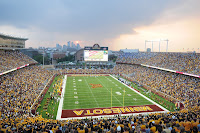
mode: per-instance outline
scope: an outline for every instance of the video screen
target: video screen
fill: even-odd
[[[108,61],[108,50],[84,50],[84,60],[87,61]]]

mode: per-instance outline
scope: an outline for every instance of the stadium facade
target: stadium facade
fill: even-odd
[[[5,35],[0,33],[0,49],[21,49],[25,48],[25,41],[29,39],[28,38],[24,38],[9,36],[11,35]]]

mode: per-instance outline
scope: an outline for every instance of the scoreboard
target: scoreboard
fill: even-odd
[[[84,61],[108,61],[108,47],[101,47],[97,44],[94,44],[93,47],[85,47],[84,50]]]

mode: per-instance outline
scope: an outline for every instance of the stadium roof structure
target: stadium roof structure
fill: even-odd
[[[0,37],[6,39],[10,39],[23,40],[25,41],[29,39],[28,38],[14,37],[10,35],[7,35],[0,33]]]

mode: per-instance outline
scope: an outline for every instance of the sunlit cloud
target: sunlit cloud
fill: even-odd
[[[197,50],[200,46],[199,41],[200,43],[200,37],[199,39],[200,31],[200,18],[189,18],[191,19],[184,18],[186,19],[176,21],[172,21],[168,23],[157,24],[157,22],[154,22],[156,23],[148,26],[137,27],[134,29],[137,33],[138,34],[128,35],[122,35],[118,38],[115,39],[115,45],[122,49],[124,47],[132,49],[137,49],[144,50],[145,46],[145,40],[154,40],[165,39],[169,39],[169,49],[167,50],[174,52],[174,51],[178,51],[182,52],[184,48],[184,50],[188,50],[192,51],[193,50]],[[166,51],[166,42],[161,42],[161,51]],[[154,50],[157,51],[159,50],[159,46],[158,48],[159,43],[154,42]],[[152,47],[152,43],[147,43],[147,47]],[[123,44],[122,46],[120,45]]]
[[[0,32],[10,35],[30,38],[26,43],[26,47],[32,47],[36,48],[40,46],[53,47],[58,43],[61,45],[67,44],[68,41],[78,42],[82,47],[87,46],[91,46],[96,43],[100,44],[100,46],[108,46],[110,50],[117,50],[126,48],[131,49],[137,49],[144,50],[145,40],[165,39],[169,39],[169,51],[180,51],[184,49],[197,49],[199,46],[199,42],[200,8],[199,9],[200,1],[198,0],[181,0],[173,1],[175,0],[161,1],[148,1],[144,0],[136,1],[129,0],[125,1],[108,0],[96,1],[90,0],[78,1],[51,1],[47,0],[41,1],[37,0],[33,1],[27,1],[23,0],[15,2],[9,0],[4,1],[0,1]],[[161,42],[161,51],[166,51],[166,46],[165,42]],[[154,51],[158,50],[158,43],[154,43],[155,46]],[[151,43],[147,43],[147,47],[151,47]]]

